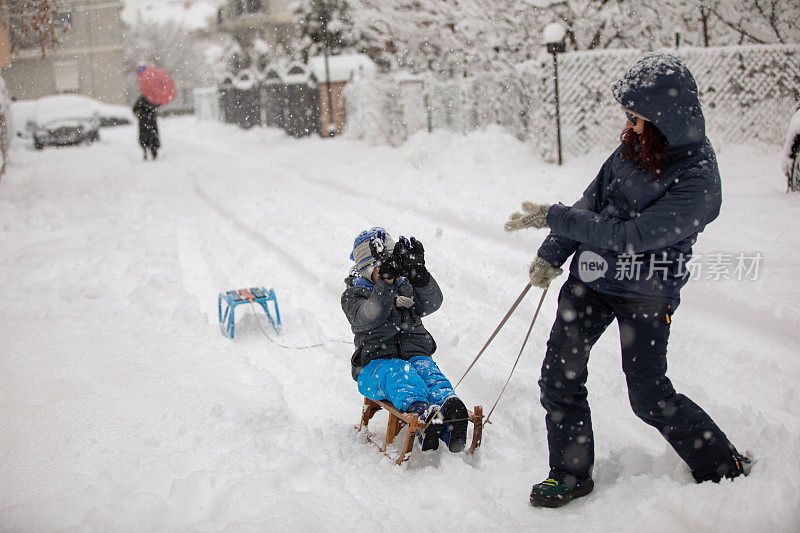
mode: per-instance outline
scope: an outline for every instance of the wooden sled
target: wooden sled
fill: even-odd
[[[406,456],[412,451],[416,432],[427,427],[427,424],[420,421],[417,414],[408,413],[400,411],[389,401],[376,401],[365,398],[362,412],[361,421],[358,430],[367,429],[368,423],[377,412],[382,409],[386,410],[389,414],[385,440],[382,447],[379,442],[374,441],[368,432],[365,433],[368,441],[378,447],[380,451],[391,458],[388,452],[388,446],[392,444],[404,426],[408,426],[401,453],[395,462],[398,466],[406,460]],[[469,422],[473,424],[473,434],[471,446],[464,453],[472,454],[480,446],[482,438],[483,418],[483,411],[481,406],[476,406],[473,411],[469,411]]]

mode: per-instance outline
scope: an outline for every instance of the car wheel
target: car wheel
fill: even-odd
[[[34,148],[37,150],[41,150],[44,148],[44,144],[38,141],[35,141],[34,144]]]

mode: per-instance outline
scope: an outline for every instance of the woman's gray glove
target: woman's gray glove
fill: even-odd
[[[531,285],[537,287],[547,289],[551,281],[563,273],[562,269],[553,266],[541,257],[537,256],[535,260],[531,264],[529,269],[530,281]]]
[[[514,212],[509,218],[504,227],[506,231],[510,232],[526,228],[542,229],[548,227],[546,217],[553,204],[537,204],[530,202],[523,202],[521,205],[523,212]]]

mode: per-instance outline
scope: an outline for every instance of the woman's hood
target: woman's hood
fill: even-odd
[[[698,97],[697,85],[690,71],[681,60],[672,55],[661,52],[654,52],[644,56],[635,63],[624,76],[612,85],[612,94],[621,105],[649,119],[666,136],[670,149],[701,141],[705,136],[705,123]]]

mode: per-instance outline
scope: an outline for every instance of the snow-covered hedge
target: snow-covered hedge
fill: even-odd
[[[344,90],[348,113],[347,134],[376,143],[399,144],[417,131],[429,129],[444,129],[465,133],[493,124],[505,125],[522,140],[527,138],[530,127],[528,117],[531,88],[524,76],[508,77],[499,80],[491,77],[468,78],[456,80],[440,80],[432,78],[400,76],[396,77],[386,76],[347,83]]]
[[[376,79],[351,82],[346,89],[348,112],[348,134],[378,143],[399,143],[420,129],[444,129],[465,133],[492,124],[500,124],[521,139],[530,142],[548,159],[555,159],[556,138],[555,99],[552,56],[544,54],[539,59],[519,66],[512,72],[443,80],[428,77],[386,76]],[[800,101],[800,45],[706,48],[681,48],[669,51],[684,59],[696,78],[710,136],[714,141],[781,145],[789,119]],[[624,121],[609,88],[642,53],[635,50],[604,50],[596,52],[574,52],[559,55],[559,93],[563,150],[566,155],[579,155],[596,148],[606,149],[613,146]]]

